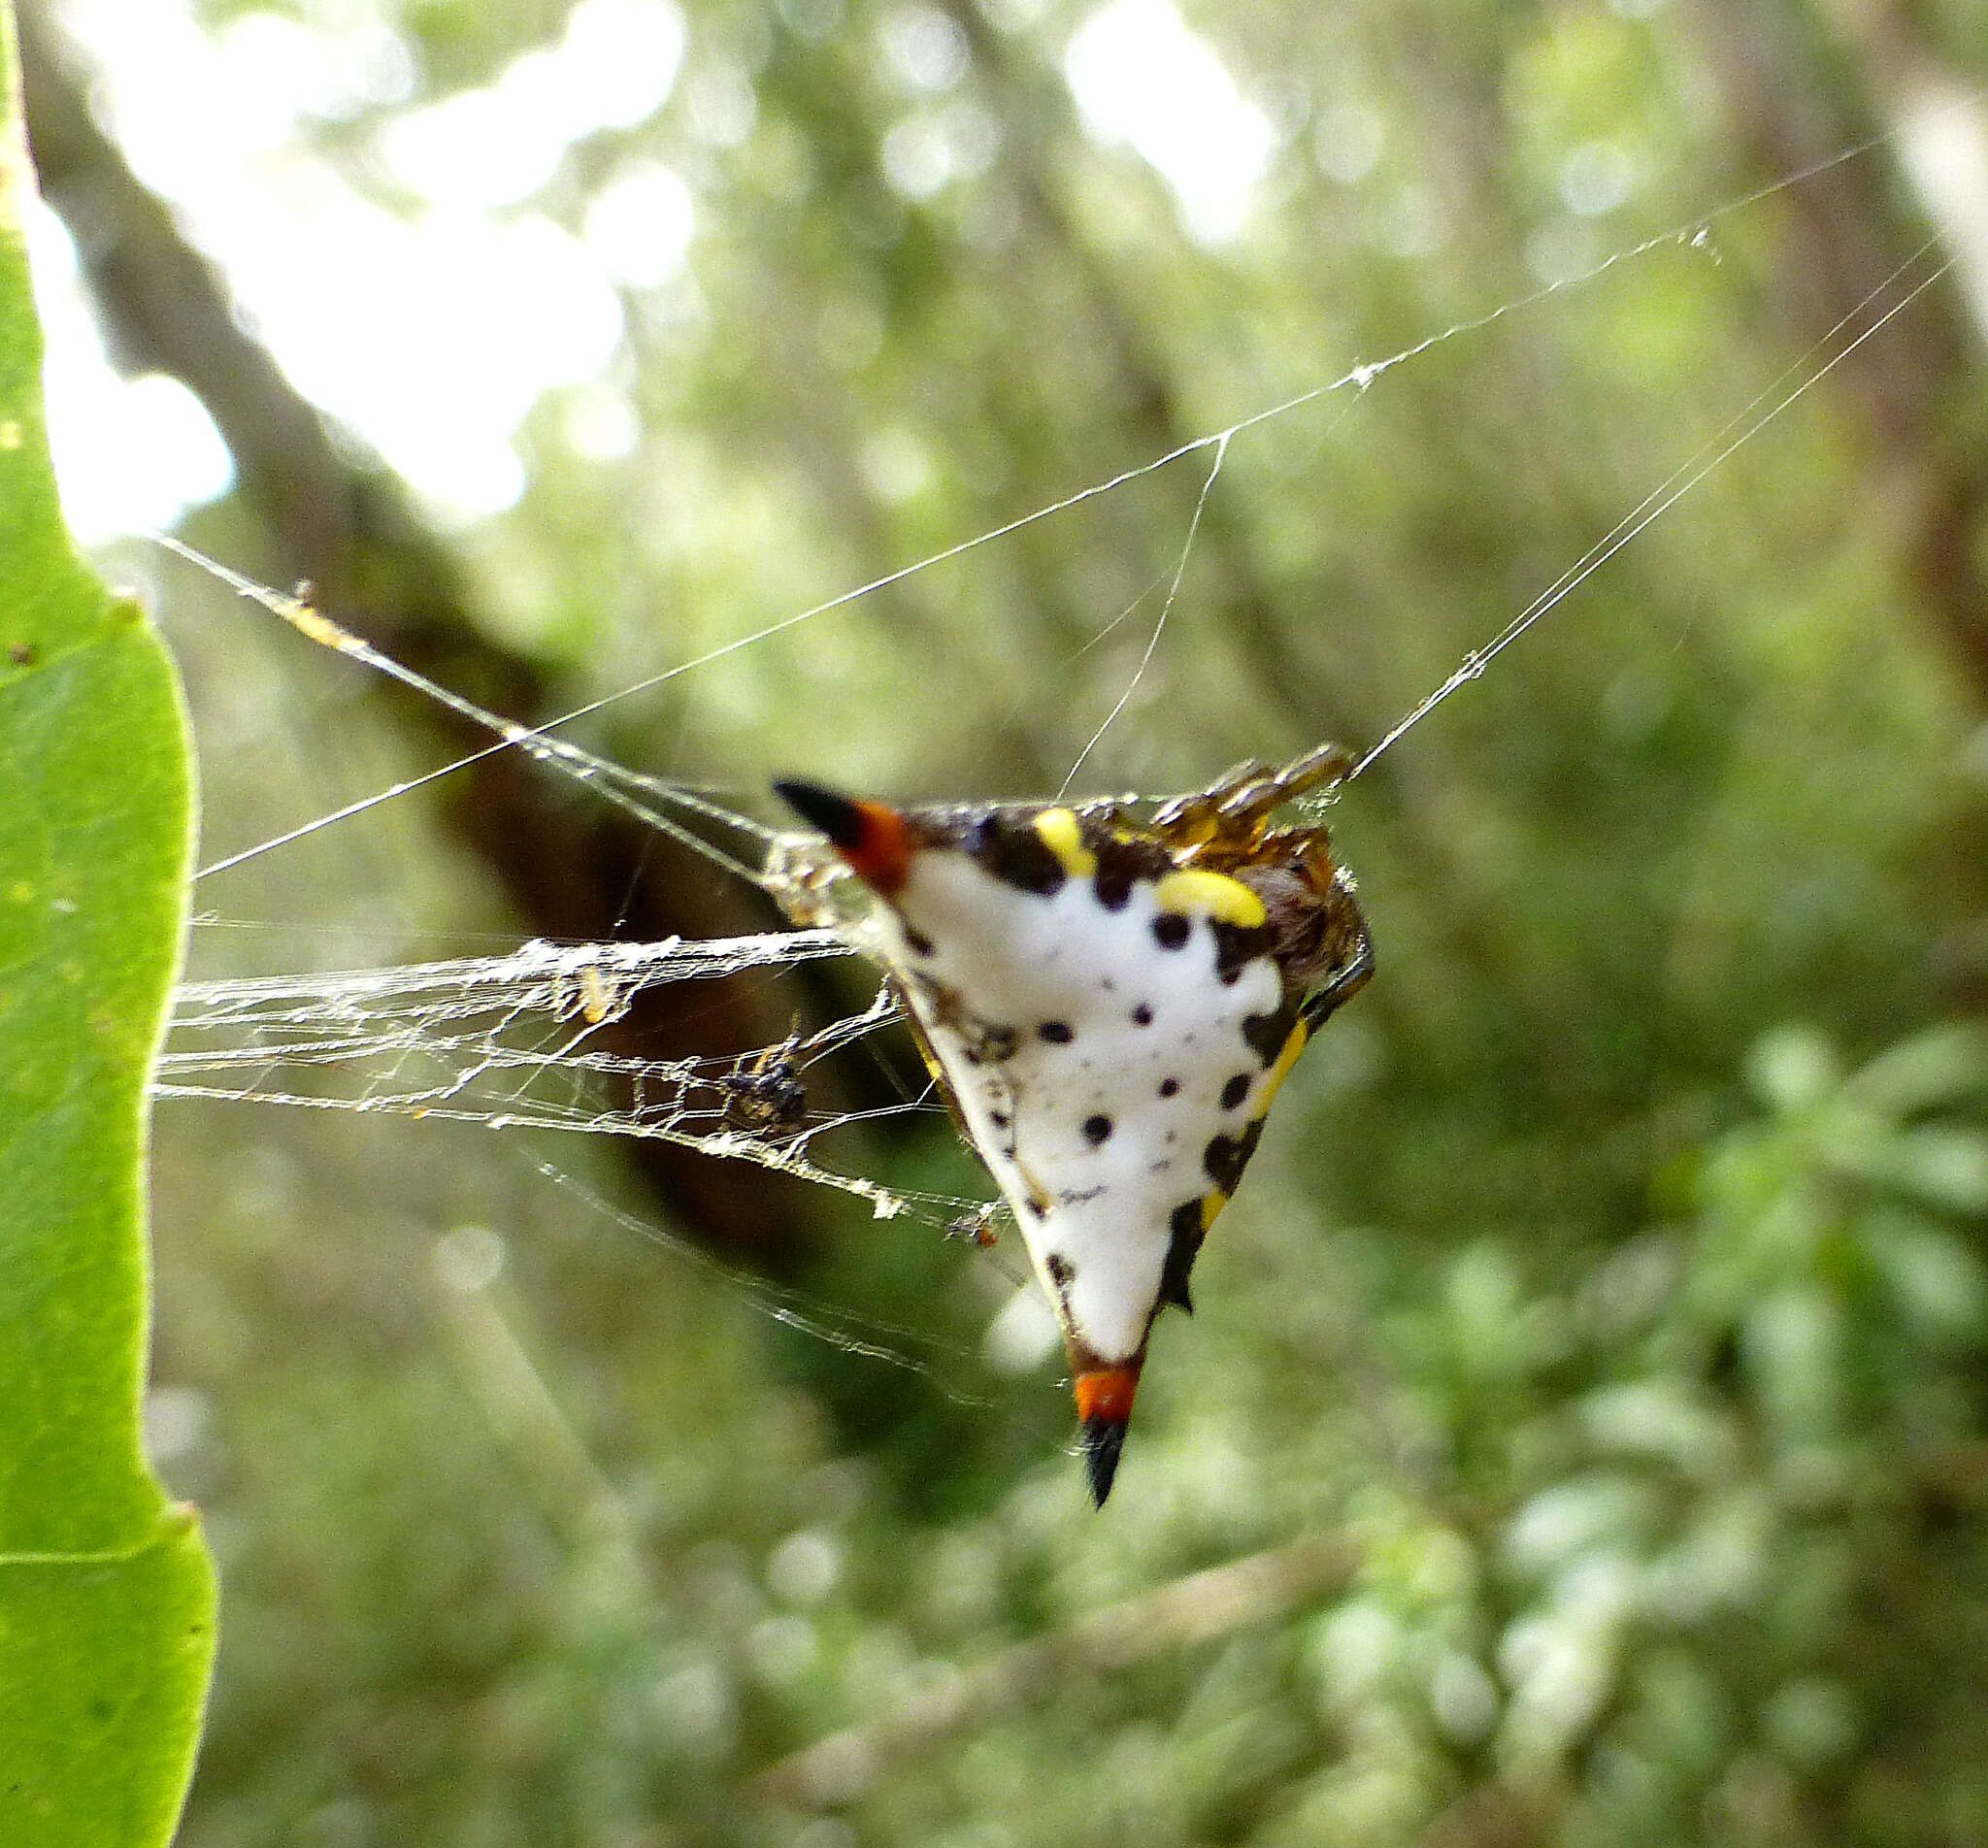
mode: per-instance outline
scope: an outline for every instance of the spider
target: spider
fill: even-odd
[[[1373,954],[1351,878],[1334,857],[1325,822],[1296,805],[1350,769],[1348,754],[1324,744],[1278,770],[1252,761],[1149,812],[1129,801],[891,806],[795,780],[775,787],[825,839],[778,842],[767,881],[798,922],[828,926],[880,963],[956,1123],[1000,1184],[1063,1330],[1094,1499],[1110,1492],[1155,1318],[1166,1305],[1191,1309],[1189,1276],[1204,1239],[1255,1150],[1272,1102],[1310,1037],[1372,975]]]
[[[742,1055],[728,1073],[717,1081],[725,1096],[721,1110],[726,1125],[743,1133],[766,1136],[791,1136],[804,1126],[808,1111],[808,1093],[792,1055],[799,1049],[799,1040],[792,1034],[781,1043],[766,1047],[755,1055]]]

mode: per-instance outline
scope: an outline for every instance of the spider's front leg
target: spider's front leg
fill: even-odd
[[[1192,799],[1198,812],[1212,812],[1217,830],[1228,835],[1262,829],[1276,811],[1309,790],[1338,782],[1357,760],[1343,747],[1328,742],[1309,750],[1279,769],[1271,769],[1258,760],[1247,760],[1229,771],[1202,796]]]
[[[1304,753],[1276,773],[1272,780],[1277,793],[1272,808],[1322,785],[1329,787],[1339,782],[1357,761],[1354,753],[1335,743],[1324,742]]]
[[[1326,983],[1307,997],[1299,1011],[1311,1032],[1316,1033],[1336,1010],[1363,987],[1375,973],[1375,962],[1364,918],[1354,912],[1354,945],[1352,955]]]

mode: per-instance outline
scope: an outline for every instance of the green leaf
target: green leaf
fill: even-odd
[[[1842,1080],[1833,1046],[1821,1033],[1804,1026],[1785,1026],[1763,1037],[1750,1051],[1747,1072],[1752,1090],[1778,1114],[1786,1117],[1814,1106]]]
[[[1875,1057],[1851,1077],[1844,1087],[1844,1095],[1863,1106],[1895,1120],[1920,1110],[1958,1101],[1988,1083],[1988,1036],[1971,1022],[1955,1022],[1927,1029]]]
[[[146,1467],[138,1431],[148,1318],[145,1192],[146,1083],[181,951],[190,840],[190,774],[179,689],[164,652],[133,603],[111,596],[78,560],[62,520],[47,448],[40,387],[41,342],[29,289],[22,222],[33,184],[22,134],[11,16],[0,11],[0,1842],[111,1848],[166,1841],[183,1800],[212,1657],[215,1584],[193,1515],[170,1504]]]
[[[1988,1212],[1988,1138],[1969,1128],[1944,1124],[1932,1124],[1897,1135],[1888,1149],[1890,1173],[1896,1184],[1928,1204],[1970,1215]]]

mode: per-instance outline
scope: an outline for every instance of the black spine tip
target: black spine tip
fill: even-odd
[[[1096,1505],[1101,1508],[1110,1494],[1118,1465],[1127,1428],[1125,1421],[1093,1418],[1084,1421],[1081,1428],[1084,1458]]]
[[[864,834],[864,820],[858,806],[850,799],[821,785],[803,779],[776,779],[773,784],[774,791],[805,820],[822,832],[836,847],[845,849],[855,846]]]

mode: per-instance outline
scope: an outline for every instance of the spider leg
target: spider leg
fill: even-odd
[[[1328,742],[1320,744],[1302,754],[1276,774],[1275,780],[1282,800],[1286,801],[1320,785],[1337,783],[1355,763],[1355,755],[1344,747]]]
[[[1309,790],[1337,782],[1355,762],[1353,754],[1329,742],[1307,751],[1280,769],[1273,770],[1254,760],[1237,766],[1216,782],[1198,802],[1211,807],[1222,827],[1259,828],[1276,810]]]
[[[1153,816],[1153,828],[1195,842],[1259,829],[1275,811],[1309,789],[1339,780],[1356,760],[1345,748],[1328,742],[1318,745],[1278,770],[1252,758],[1232,767],[1203,791],[1163,804]]]
[[[1324,1025],[1334,1011],[1361,988],[1374,975],[1375,965],[1371,940],[1364,920],[1358,920],[1356,945],[1352,957],[1321,987],[1307,998],[1300,1011],[1309,1028],[1315,1032]]]

